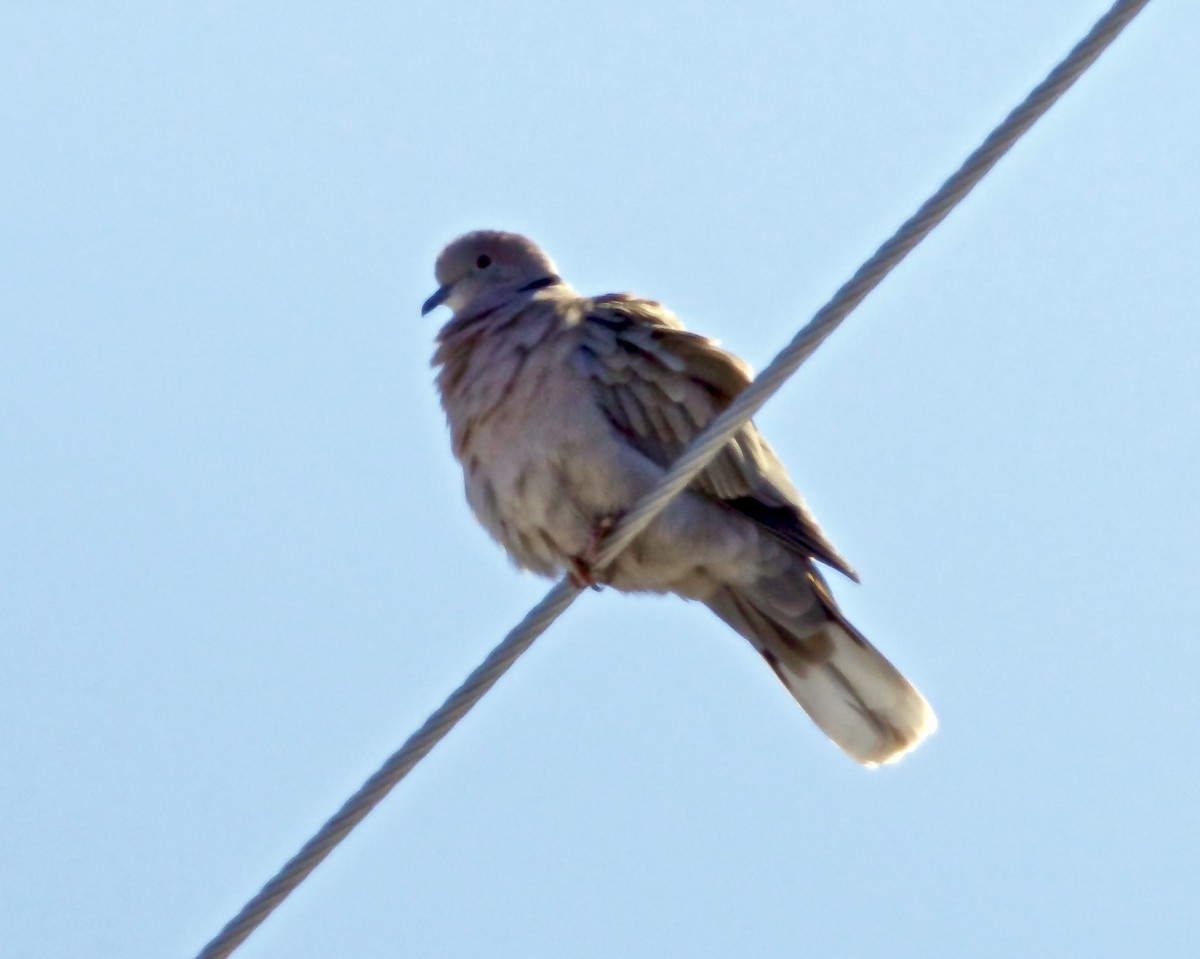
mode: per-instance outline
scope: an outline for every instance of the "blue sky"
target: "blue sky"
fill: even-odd
[[[800,3],[421,4],[9,3],[0,17],[0,638],[0,931],[12,956],[191,956],[440,702],[547,587],[511,568],[466,511],[427,364],[439,317],[419,317],[439,247],[467,228],[504,227],[533,235],[581,291],[633,290],[655,298],[759,367],[1091,25],[1104,3]],[[940,715],[941,730],[900,766],[864,772],[826,743],[746,644],[704,610],[673,600],[584,595],[481,704],[239,951],[238,956],[825,957],[1194,956],[1200,949],[1200,781],[1191,752],[1200,724],[1200,591],[1197,587],[1200,240],[1200,7],[1163,1],[1152,5],[950,219],[859,309],[758,418],[828,533],[863,576],[834,586],[849,616],[916,681]]]

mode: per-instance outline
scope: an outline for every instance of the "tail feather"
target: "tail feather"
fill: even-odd
[[[925,699],[876,648],[843,618],[819,579],[809,579],[816,602],[807,605],[803,615],[794,615],[796,587],[792,585],[788,612],[783,614],[766,598],[740,588],[725,587],[705,601],[715,613],[754,645],[792,695],[827,736],[854,760],[869,766],[896,761],[936,729],[937,719]]]

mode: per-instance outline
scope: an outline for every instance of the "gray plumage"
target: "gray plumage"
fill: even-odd
[[[433,362],[456,456],[463,466],[467,498],[475,515],[519,567],[550,576],[587,567],[599,525],[619,515],[645,494],[700,430],[750,382],[747,365],[703,336],[686,331],[674,315],[657,303],[623,294],[584,298],[559,278],[553,263],[534,243],[516,234],[482,231],[463,236],[444,249],[434,269],[441,288],[425,303],[424,313],[444,304],[455,314],[440,332]],[[892,761],[918,744],[937,724],[925,700],[843,616],[814,560],[858,579],[816,524],[772,449],[750,423],[597,579],[624,591],[670,592],[704,603],[755,647],[808,714],[849,756],[866,765]]]

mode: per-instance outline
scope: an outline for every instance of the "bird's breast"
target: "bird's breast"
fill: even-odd
[[[586,383],[581,383],[569,358],[569,344],[551,338],[535,347],[509,344],[503,349],[478,349],[455,389],[442,392],[455,452],[462,465],[467,499],[478,520],[521,567],[551,576],[586,550],[592,527],[601,516],[611,513],[612,474],[620,472],[611,450],[606,450],[609,428],[600,415]]]

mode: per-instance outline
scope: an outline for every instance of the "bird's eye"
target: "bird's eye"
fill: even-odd
[[[492,259],[488,255],[484,254],[479,256],[476,261],[477,268],[483,269],[487,268],[492,263]]]

